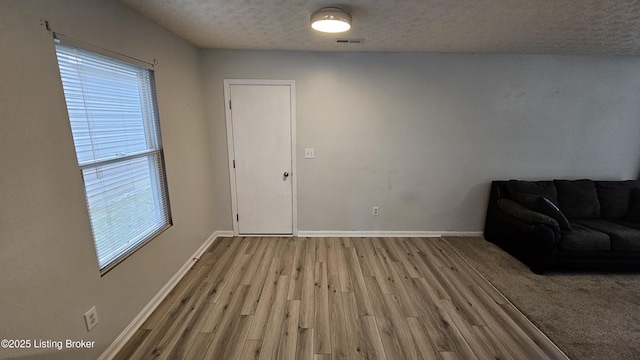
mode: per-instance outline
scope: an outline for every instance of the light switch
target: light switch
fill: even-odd
[[[305,151],[305,158],[308,159],[314,159],[315,157],[315,149],[313,148],[306,148]]]

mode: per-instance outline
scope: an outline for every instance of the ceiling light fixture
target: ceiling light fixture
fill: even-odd
[[[326,7],[328,8],[323,8],[313,13],[310,19],[312,28],[315,30],[328,33],[338,33],[348,31],[351,27],[351,15],[339,8],[333,7]]]

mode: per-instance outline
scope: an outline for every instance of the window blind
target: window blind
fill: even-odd
[[[55,45],[77,158],[84,180],[87,203],[100,271],[105,272],[171,224],[155,92],[154,71],[94,53],[62,44]]]

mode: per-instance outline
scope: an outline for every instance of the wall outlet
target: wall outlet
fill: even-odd
[[[87,328],[87,331],[91,331],[93,327],[97,325],[99,321],[96,308],[94,305],[90,310],[85,313],[84,316]]]
[[[379,208],[378,206],[374,206],[372,209],[372,215],[375,216],[379,216]]]
[[[308,159],[314,159],[315,157],[315,149],[313,148],[306,148],[305,151],[305,158]]]

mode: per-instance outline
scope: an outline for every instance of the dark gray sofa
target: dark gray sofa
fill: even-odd
[[[541,274],[550,269],[640,270],[640,181],[595,181],[583,179],[578,180],[528,181],[492,181],[484,231],[485,239],[496,244],[528,265],[534,273]]]

